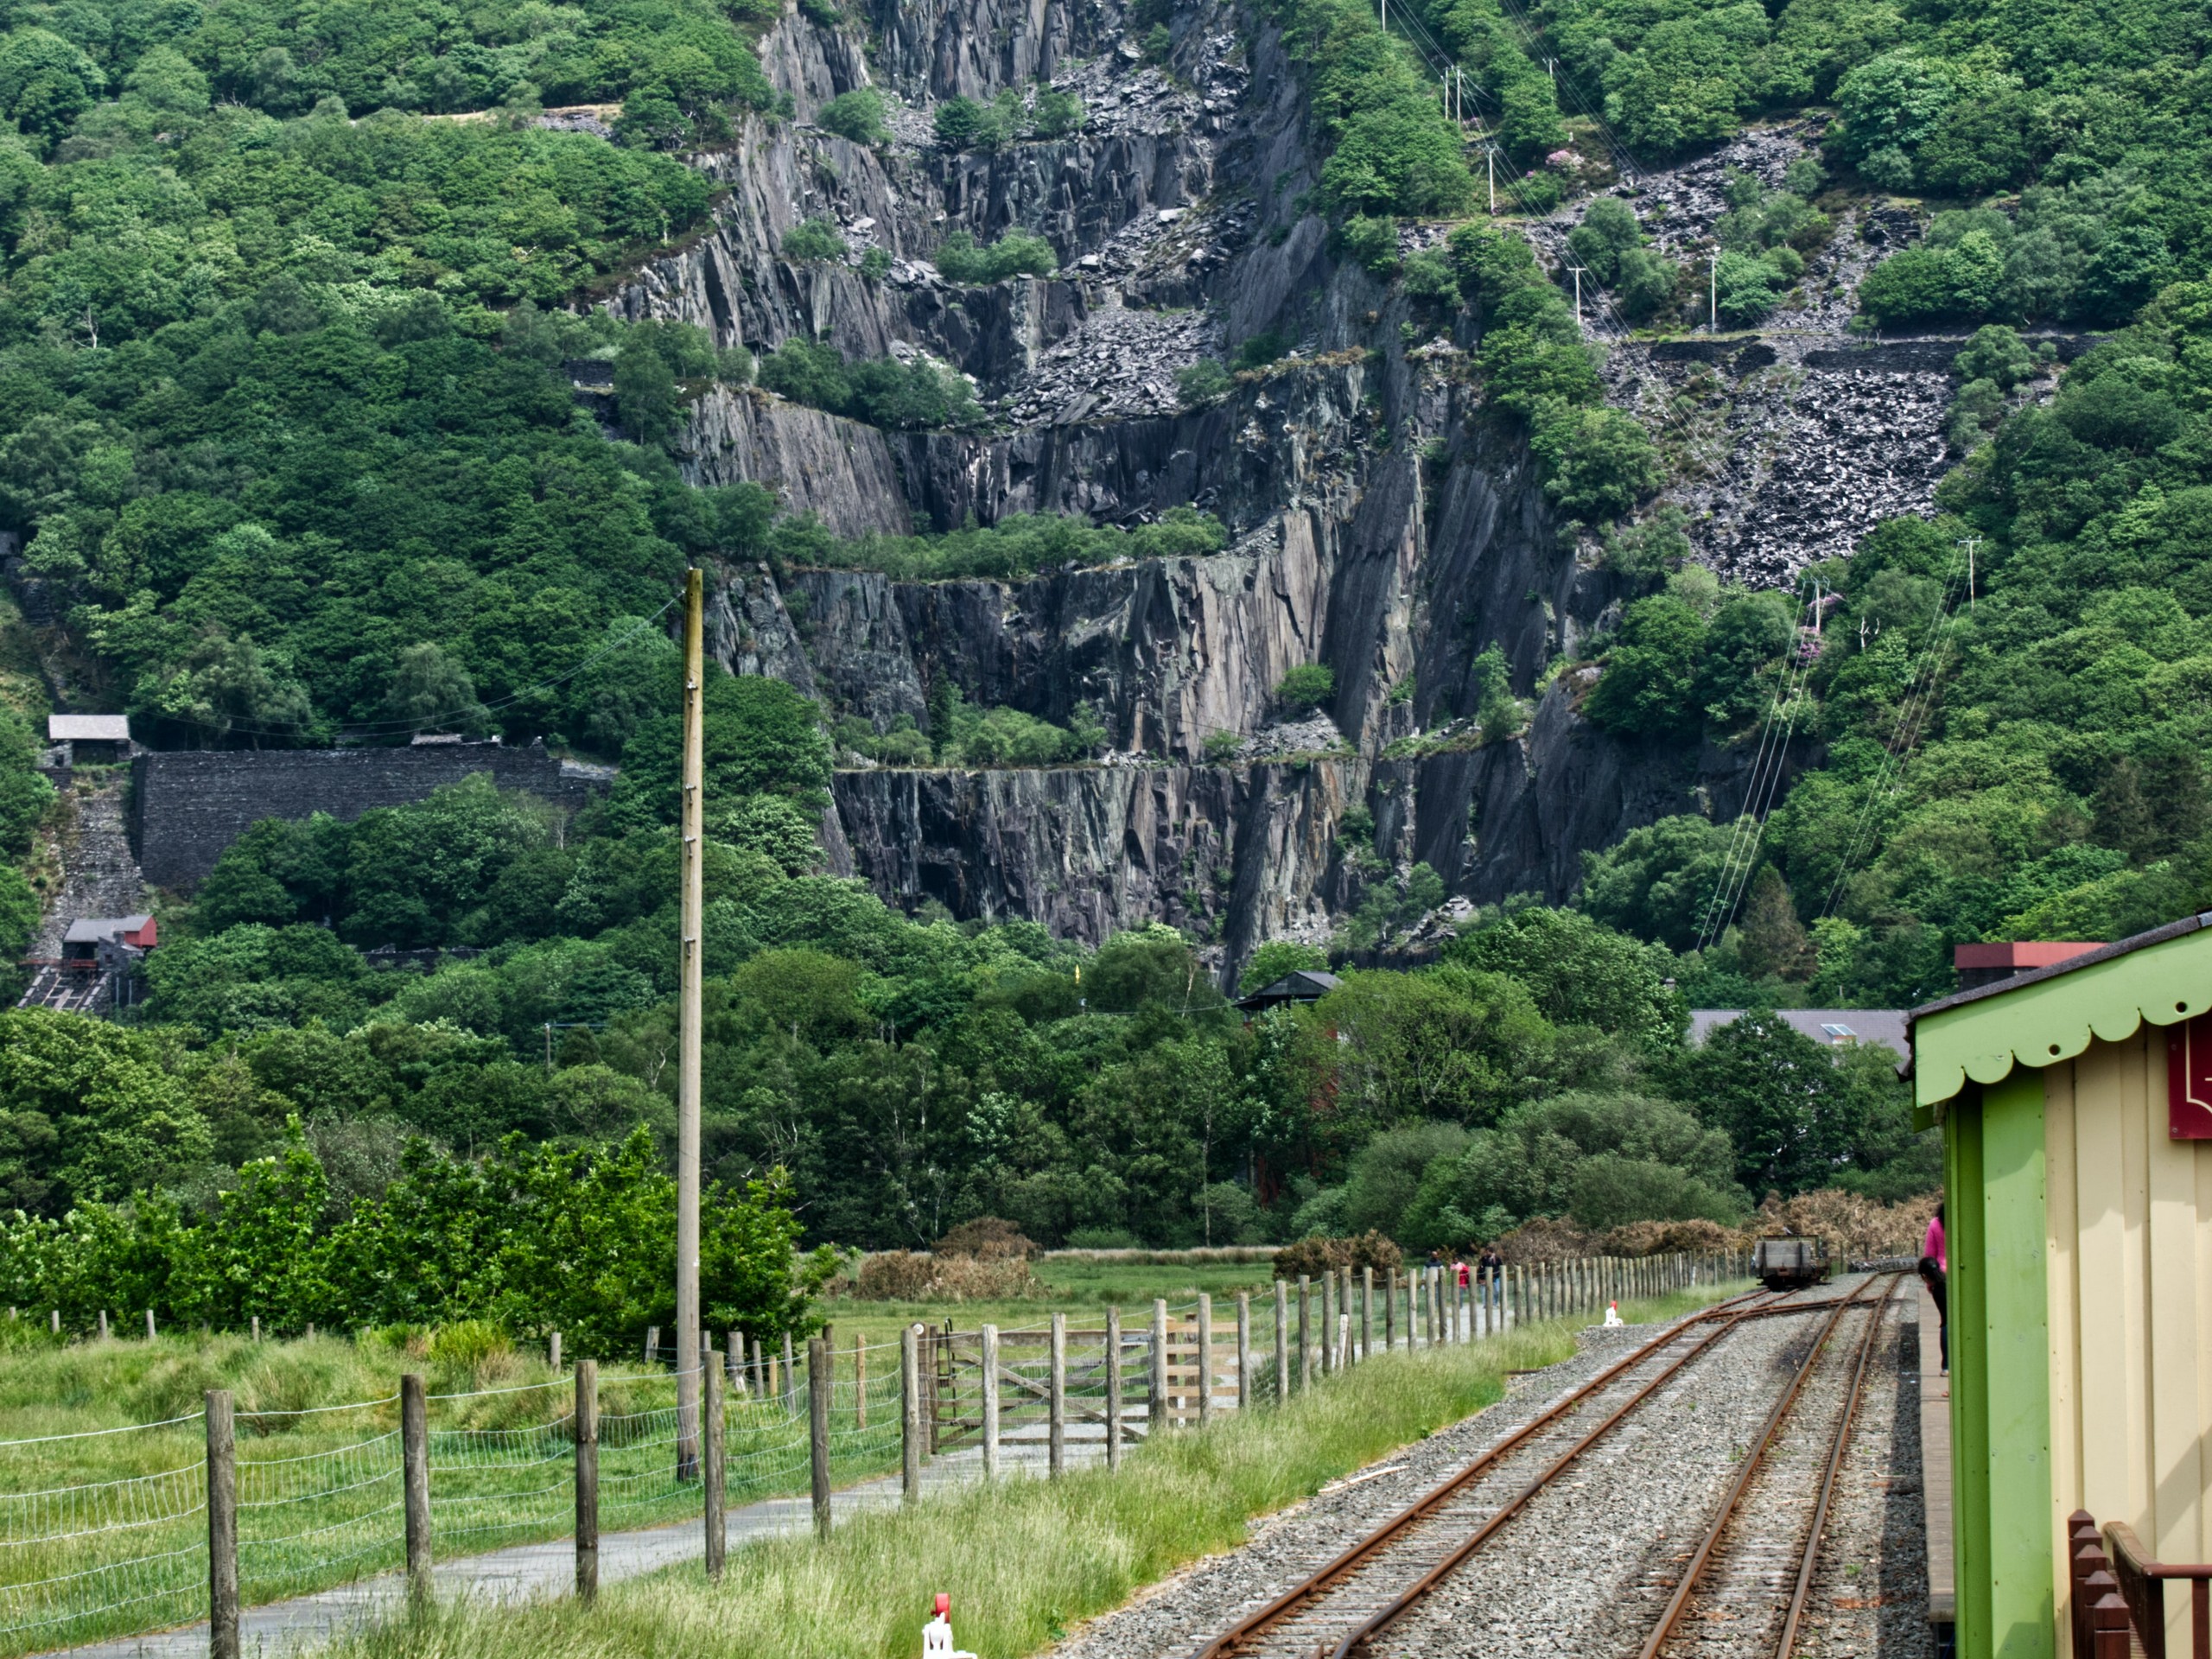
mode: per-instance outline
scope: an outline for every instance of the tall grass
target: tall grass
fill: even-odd
[[[592,1608],[565,1599],[498,1609],[465,1603],[409,1613],[337,1640],[332,1659],[613,1659],[613,1656],[732,1653],[791,1659],[911,1659],[934,1592],[950,1593],[962,1646],[996,1659],[1033,1653],[1186,1562],[1243,1541],[1252,1520],[1310,1496],[1328,1482],[1497,1400],[1506,1372],[1554,1363],[1573,1352],[1576,1320],[1535,1325],[1497,1341],[1378,1357],[1274,1409],[1227,1414],[1205,1430],[1166,1435],[1134,1452],[1118,1475],[1094,1466],[1055,1483],[1026,1478],[942,1493],[912,1509],[862,1512],[841,1525],[826,1545],[797,1538],[761,1542],[734,1554],[722,1583],[709,1586],[692,1566],[607,1589]],[[1669,1318],[1713,1298],[1701,1290],[1629,1310],[1629,1317]]]

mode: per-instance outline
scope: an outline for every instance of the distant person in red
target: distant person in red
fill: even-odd
[[[1943,1205],[1940,1202],[1929,1222],[1917,1268],[1937,1311],[1939,1320],[1939,1356],[1942,1371],[1948,1372],[1947,1255]]]

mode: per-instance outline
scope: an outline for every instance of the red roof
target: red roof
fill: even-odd
[[[2017,972],[2054,966],[2102,948],[2097,942],[2038,941],[1960,944],[1955,947],[1955,967],[1960,970],[2001,969]]]

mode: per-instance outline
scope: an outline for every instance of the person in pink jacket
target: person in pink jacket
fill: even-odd
[[[1947,1255],[1943,1205],[1940,1201],[1929,1223],[1917,1268],[1935,1304],[1939,1317],[1939,1353],[1942,1371],[1948,1372]]]

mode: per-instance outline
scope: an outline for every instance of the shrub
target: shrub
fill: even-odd
[[[955,151],[974,148],[994,149],[1010,142],[1014,133],[1007,111],[958,95],[939,105],[933,118],[933,134],[939,147]]]
[[[1334,670],[1325,664],[1307,664],[1292,668],[1275,689],[1276,700],[1287,710],[1302,713],[1313,710],[1331,699],[1335,692]]]
[[[1234,381],[1229,369],[1216,359],[1202,359],[1177,372],[1175,378],[1179,400],[1185,409],[1196,409],[1219,400],[1234,390]]]
[[[965,285],[983,285],[1018,273],[1048,277],[1057,270],[1057,259],[1048,241],[1036,233],[1019,229],[1008,231],[993,244],[979,245],[967,231],[949,232],[933,257],[935,264],[947,280]]]
[[[1211,763],[1218,765],[1235,760],[1242,747],[1243,740],[1237,733],[1224,730],[1212,733],[1206,738],[1204,747],[1205,758]]]
[[[1269,330],[1249,337],[1238,344],[1231,358],[1232,367],[1238,371],[1250,371],[1259,369],[1281,359],[1287,346],[1279,331]]]
[[[997,1260],[1033,1258],[1038,1252],[1038,1247],[1012,1223],[995,1217],[982,1217],[963,1224],[953,1229],[932,1246],[933,1254],[940,1256]]]
[[[834,345],[794,338],[760,361],[757,372],[760,385],[787,398],[893,430],[925,429],[965,423],[979,413],[968,382],[960,375],[921,359],[905,365],[887,358],[848,363]]]
[[[1656,491],[1666,477],[1654,445],[1641,424],[1624,412],[1609,408],[1573,408],[1558,402],[1541,405],[1532,425],[1531,448],[1544,464],[1546,493],[1562,511],[1584,522],[1595,524],[1618,517]]]
[[[1033,115],[1033,134],[1041,139],[1052,140],[1068,137],[1081,130],[1086,120],[1086,109],[1081,99],[1074,93],[1060,92],[1046,86],[1040,88],[1036,96]]]
[[[1341,227],[1338,234],[1338,245],[1347,257],[1378,277],[1388,278],[1399,270],[1396,222],[1388,217],[1361,215],[1350,218]]]
[[[838,96],[822,105],[817,115],[817,124],[825,130],[858,143],[874,146],[887,143],[891,136],[884,118],[884,104],[880,94],[873,88],[863,87]]]
[[[842,258],[847,251],[846,241],[834,221],[815,217],[786,232],[780,245],[785,257],[808,262]]]
[[[1403,1254],[1395,1243],[1377,1230],[1370,1230],[1355,1237],[1308,1236],[1277,1250],[1273,1263],[1275,1276],[1294,1281],[1301,1275],[1317,1278],[1332,1270],[1372,1268],[1380,1275],[1403,1265]]]
[[[2003,325],[1993,324],[1980,327],[1955,359],[1955,367],[1964,382],[1991,381],[2000,390],[2007,390],[2034,375],[2037,366],[2035,356],[2014,329]]]
[[[1448,304],[1456,302],[1459,297],[1458,276],[1446,253],[1433,248],[1415,254],[1403,263],[1402,280],[1407,296],[1413,300]]]

